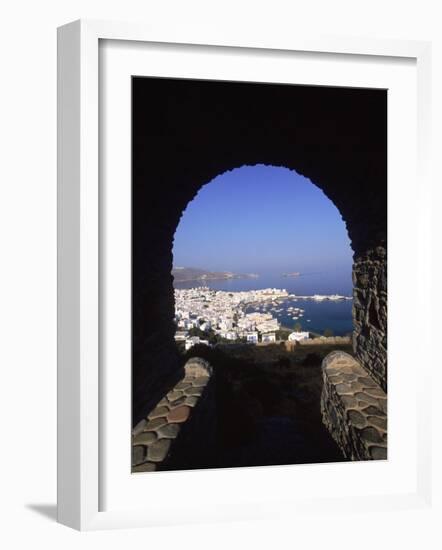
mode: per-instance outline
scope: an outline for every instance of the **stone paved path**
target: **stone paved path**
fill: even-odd
[[[222,467],[241,467],[298,464],[308,464],[324,462],[338,462],[346,460],[324,426],[319,425],[320,433],[317,428],[313,431],[311,423],[305,424],[303,420],[285,416],[271,416],[260,419],[257,425],[256,432],[251,439],[244,444],[239,444],[231,448],[222,448],[219,458]]]

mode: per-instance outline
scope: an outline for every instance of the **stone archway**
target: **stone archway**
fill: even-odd
[[[183,211],[201,187],[223,172],[245,165],[265,164],[293,169],[312,180],[338,208],[345,222],[354,252],[353,280],[354,288],[354,350],[359,361],[385,391],[386,387],[386,363],[387,292],[386,284],[387,208],[386,91],[319,87],[141,78],[133,78],[133,417],[134,423],[150,409],[179,374],[180,368],[174,346],[172,258],[173,237]]]

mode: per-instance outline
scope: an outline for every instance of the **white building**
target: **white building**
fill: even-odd
[[[291,341],[298,341],[306,339],[310,338],[309,337],[309,332],[304,332],[300,331],[302,332],[293,332],[288,336],[288,340]]]
[[[198,337],[189,337],[185,342],[185,349],[186,351],[190,349],[195,345],[200,343],[200,338]]]
[[[254,332],[250,332],[246,333],[246,339],[247,343],[251,343],[256,344],[258,341],[258,334],[255,330]]]
[[[224,319],[219,323],[219,327],[222,331],[223,330],[227,331],[231,329],[233,325],[232,320],[228,319]]]
[[[275,317],[274,319],[270,319],[265,321],[265,322],[257,324],[257,327],[256,327],[259,332],[265,333],[270,332],[276,330],[278,330],[280,325],[278,321]]]
[[[232,340],[232,341],[237,339],[237,335],[236,331],[222,331],[220,334],[222,338],[224,338],[228,340]]]
[[[178,341],[185,341],[188,335],[188,332],[186,331],[177,331],[175,334],[175,340]]]
[[[276,334],[274,333],[266,333],[261,335],[261,341],[264,343],[271,343],[276,342]]]

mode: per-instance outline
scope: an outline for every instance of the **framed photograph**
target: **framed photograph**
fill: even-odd
[[[343,511],[358,505],[363,510],[426,505],[430,497],[428,406],[422,387],[430,366],[422,365],[418,381],[413,368],[429,336],[403,339],[413,331],[407,295],[414,295],[420,316],[429,312],[429,291],[423,293],[429,270],[427,211],[431,194],[427,173],[430,45],[426,43],[338,38],[330,39],[281,38],[279,43],[247,42],[236,37],[163,36],[137,25],[79,20],[59,29],[58,86],[59,281],[58,434],[58,521],[81,530],[276,516],[326,509],[337,502]],[[170,494],[185,495],[185,501],[171,499]]]

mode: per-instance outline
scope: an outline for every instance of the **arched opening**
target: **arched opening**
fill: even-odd
[[[182,214],[201,188],[220,174],[243,166],[260,164],[284,167],[308,178],[333,202],[345,221],[354,254],[352,274],[353,290],[353,350],[362,373],[343,372],[338,365],[347,359],[336,358],[338,373],[329,378],[352,377],[364,379],[352,393],[363,393],[371,380],[380,388],[370,393],[381,393],[387,389],[387,207],[386,90],[379,90],[149,78],[133,78],[133,424],[138,425],[184,375],[175,344],[173,269],[173,239]],[[358,419],[359,407],[367,408],[374,397],[352,401],[357,410],[351,416]],[[330,387],[329,402],[334,400],[334,388]],[[361,431],[367,427],[360,421]]]
[[[205,357],[216,371],[217,432],[210,464],[214,467],[342,461],[343,455],[323,425],[320,412],[322,381],[321,363],[329,352],[339,349],[352,354],[352,274],[353,254],[345,224],[338,210],[322,191],[305,177],[283,167],[257,165],[238,168],[220,175],[202,187],[183,213],[174,236],[175,338],[184,363],[192,357]],[[176,456],[174,467],[191,467],[194,463],[189,456],[184,466]]]

